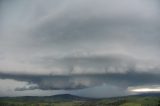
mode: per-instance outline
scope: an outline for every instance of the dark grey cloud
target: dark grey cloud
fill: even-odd
[[[40,89],[43,90],[67,90],[82,89],[100,85],[106,84],[118,86],[121,88],[127,89],[130,86],[134,86],[153,85],[158,85],[160,82],[159,74],[154,74],[146,72],[136,72],[133,70],[128,71],[130,72],[124,73],[115,73],[97,74],[91,74],[71,75],[67,76],[63,75],[60,76],[56,75],[57,76],[49,75],[30,75],[18,74],[14,74],[0,73],[0,78],[3,79],[11,79],[19,81],[23,81],[28,82],[29,85],[32,85],[27,88],[27,87],[20,88],[16,88],[16,90],[21,90],[19,91],[26,90]]]

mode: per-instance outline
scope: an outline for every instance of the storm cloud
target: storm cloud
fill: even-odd
[[[39,89],[44,90],[76,90],[90,88],[97,86],[108,85],[113,85],[120,89],[126,90],[130,87],[134,87],[142,85],[146,86],[159,85],[160,81],[159,74],[160,76],[160,62],[159,58],[160,52],[160,11],[160,4],[158,0],[123,0],[119,1],[115,0],[68,0],[70,1],[62,0],[33,0],[35,1],[30,0],[24,1],[16,0],[12,1],[6,0],[1,0],[0,3],[0,73],[0,79],[9,79],[28,83],[26,85],[21,87],[17,86],[15,90],[18,91],[22,91]]]
[[[0,73],[0,78],[3,79],[11,79],[19,81],[27,82],[28,84],[28,86],[26,87],[18,88],[14,89],[18,91],[29,90],[39,89],[44,90],[71,90],[82,89],[96,86],[106,84],[110,85],[111,84],[115,86],[120,86],[118,87],[126,89],[130,86],[135,86],[154,85],[158,85],[160,81],[159,74],[153,74],[146,72],[136,72],[133,70],[128,71],[130,72],[124,73],[114,73],[96,74],[90,74],[72,75],[59,75],[53,76],[55,75],[36,75],[14,74]]]

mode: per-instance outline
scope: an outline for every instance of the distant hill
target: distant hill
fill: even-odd
[[[7,99],[7,100],[11,100],[15,101],[13,100],[20,101],[42,101],[44,102],[55,101],[59,102],[57,101],[90,101],[97,100],[106,99],[104,98],[98,98],[100,99],[96,98],[98,99],[92,98],[82,97],[74,95],[68,94],[58,94],[60,95],[46,96],[30,96],[14,97],[0,97],[0,100]],[[120,97],[116,97],[106,98],[107,99],[111,99],[122,98],[126,97],[124,98],[133,97],[160,97],[160,93],[140,93],[142,94],[132,95],[124,96]]]
[[[135,95],[135,96],[146,97],[144,96],[156,97],[160,97],[160,92],[158,93],[143,93]]]
[[[11,100],[16,101],[14,100],[19,101],[27,101],[25,102],[29,101],[33,102],[31,101],[41,101],[45,102],[56,101],[56,102],[63,101],[83,101],[94,100],[92,98],[82,97],[69,94],[58,94],[60,95],[46,96],[28,96],[14,97],[0,97],[0,100],[4,100],[2,99],[7,100],[5,99],[9,100],[13,101]]]
[[[73,95],[69,94],[64,94],[49,96],[37,97],[39,96],[32,96],[14,97],[0,97],[0,106],[160,106],[160,93],[142,93],[144,94],[133,95],[120,97],[104,98],[95,99],[83,97]]]
[[[49,98],[57,100],[84,100],[82,101],[87,100],[92,99],[90,98],[82,97],[74,95],[68,94],[60,94],[60,95],[46,96],[45,99],[46,97]]]

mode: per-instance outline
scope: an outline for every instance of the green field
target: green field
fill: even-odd
[[[51,97],[16,97],[12,98],[8,97],[4,98],[0,98],[0,106],[160,106],[160,97],[146,96],[142,97],[136,96],[130,96],[126,97],[113,98],[95,99],[90,99],[76,98],[75,96],[75,100],[73,97],[69,99],[69,97],[57,97],[59,98]]]

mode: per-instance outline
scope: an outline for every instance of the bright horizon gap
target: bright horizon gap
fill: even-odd
[[[129,91],[136,92],[160,92],[160,88],[140,88],[138,89],[133,89]]]

